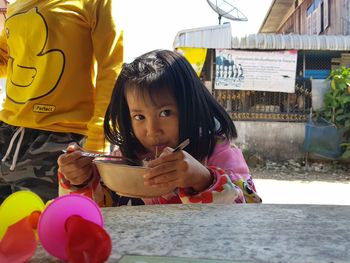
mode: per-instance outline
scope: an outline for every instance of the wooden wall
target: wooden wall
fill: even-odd
[[[350,35],[350,0],[329,0],[329,25],[320,35],[324,34],[329,35]],[[281,27],[278,29],[277,33],[287,33],[308,34],[306,16],[307,18],[307,10],[314,1],[315,0],[304,0],[299,6],[295,8],[294,12],[283,22]]]

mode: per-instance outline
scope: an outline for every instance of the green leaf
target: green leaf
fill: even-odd
[[[340,108],[336,110],[335,114],[338,115],[342,115],[340,114],[344,113],[344,109],[342,108]]]
[[[340,121],[344,120],[344,122],[350,119],[350,113],[345,114],[339,115],[335,118]]]
[[[350,160],[350,149],[349,149],[345,151],[340,158],[342,160]]]
[[[342,104],[346,104],[350,102],[350,96],[346,94],[345,94],[340,97],[340,101]]]
[[[331,82],[331,87],[333,91],[336,90],[336,81],[333,79]]]
[[[348,128],[350,127],[350,118],[346,120],[344,125],[347,129]]]
[[[339,80],[337,84],[336,85],[336,90],[340,90],[342,91],[346,89],[347,88],[347,84],[346,81],[342,80]]]

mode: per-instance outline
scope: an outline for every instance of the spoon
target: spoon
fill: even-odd
[[[121,156],[110,155],[106,154],[95,153],[89,152],[82,150],[81,152],[81,156],[88,157],[96,158],[98,157],[107,158],[111,158],[115,159],[124,160],[140,166],[144,165],[144,161],[137,160]],[[176,147],[172,152],[176,152],[181,150],[183,149],[189,144],[190,140],[188,138],[185,140]],[[65,149],[62,150],[63,154],[69,152]]]
[[[107,158],[111,158],[115,159],[124,160],[140,166],[141,164],[142,166],[142,161],[125,157],[121,156],[110,155],[106,154],[94,153],[85,151],[81,151],[81,156],[88,157],[96,158],[98,157]],[[63,153],[67,153],[68,151],[64,149],[62,151]]]

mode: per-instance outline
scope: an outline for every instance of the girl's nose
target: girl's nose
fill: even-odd
[[[156,137],[161,134],[161,128],[159,124],[156,120],[149,120],[147,124],[147,136],[152,137]]]

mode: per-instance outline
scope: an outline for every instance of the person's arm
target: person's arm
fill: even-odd
[[[2,78],[6,77],[7,72],[8,56],[8,50],[6,38],[6,31],[4,30],[2,30],[0,37],[0,78]]]
[[[88,157],[82,157],[80,149],[78,145],[73,144],[68,146],[67,153],[60,155],[57,161],[58,165],[58,182],[59,196],[74,193],[83,195],[88,197],[92,199],[101,206],[106,206],[111,205],[106,203],[105,192],[103,186],[100,181],[100,176],[96,167],[92,162],[94,158]]]
[[[105,147],[105,139],[103,129],[103,121],[106,109],[110,99],[111,93],[123,62],[123,33],[117,29],[113,15],[113,10],[112,3],[117,1],[109,0],[97,0],[92,20],[92,32],[91,32],[94,51],[97,63],[97,73],[95,95],[95,99],[94,114],[87,126],[88,130],[87,139],[84,146],[87,150],[96,151],[103,151]]]
[[[246,202],[251,203],[260,203],[261,199],[256,192],[256,189],[251,175],[247,164],[241,151],[238,147],[230,145],[229,141],[226,140],[222,141],[218,141],[217,145],[212,155],[208,161],[208,165],[219,167],[224,170],[226,174],[230,177],[231,181],[242,190]]]
[[[228,141],[220,141],[217,145],[212,155],[208,161],[207,168],[210,170],[213,177],[213,183],[209,188],[199,193],[192,192],[188,189],[179,189],[179,195],[183,203],[260,203],[261,199],[256,193],[254,184],[247,165],[241,151],[237,148],[232,148]]]
[[[210,171],[213,177],[213,183],[206,189],[198,193],[188,188],[178,188],[178,194],[182,203],[186,204],[195,203],[213,203],[224,204],[241,203],[245,203],[245,199],[242,190],[232,182],[231,178],[225,173],[225,171],[217,167],[211,166],[213,167],[207,167]]]
[[[70,181],[66,179],[65,175],[60,171],[58,171],[58,176],[59,196],[75,193],[73,194],[78,194],[86,196],[90,198],[96,202],[100,207],[106,206],[106,205],[104,201],[105,200],[104,195],[104,190],[100,182],[100,177],[98,172],[95,166],[94,165],[91,178],[85,183],[81,185],[73,185]]]

